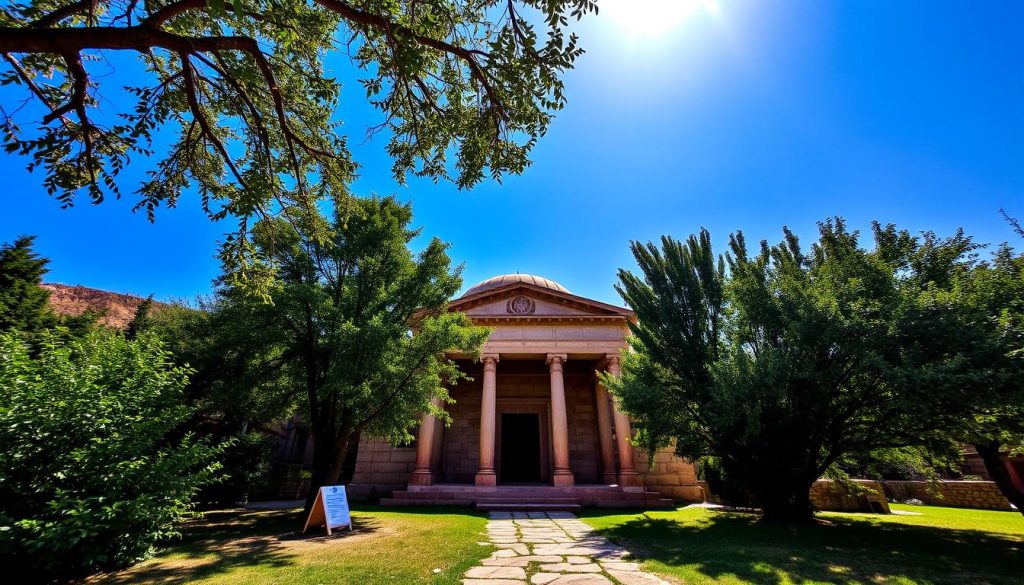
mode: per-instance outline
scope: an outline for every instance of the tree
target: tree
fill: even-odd
[[[622,379],[608,381],[639,428],[638,439],[649,452],[674,440],[678,454],[696,461],[736,499],[744,499],[762,508],[764,521],[809,521],[812,516],[808,493],[812,484],[843,458],[902,447],[940,448],[950,442],[941,430],[953,428],[963,415],[965,398],[957,377],[968,362],[977,369],[984,355],[964,355],[961,344],[950,347],[940,343],[959,327],[962,314],[928,293],[948,282],[953,271],[968,268],[975,244],[961,233],[943,240],[927,233],[921,241],[890,226],[874,228],[875,249],[860,249],[857,232],[849,232],[841,218],[820,224],[819,239],[806,254],[790,231],[778,246],[762,242],[759,254],[751,255],[741,232],[730,237],[730,253],[716,260],[706,230],[683,243],[664,236],[661,251],[652,244],[631,244],[642,276],[620,269],[619,292],[637,314],[631,353],[624,358]]]
[[[134,340],[144,331],[151,328],[152,321],[153,297],[151,295],[141,301],[135,310],[132,318],[125,330],[125,337],[130,340]]]
[[[253,336],[248,323],[235,320],[243,317],[226,304],[216,299],[201,298],[194,307],[181,304],[163,305],[142,321],[142,330],[162,339],[175,363],[186,365],[194,370],[184,391],[192,415],[182,428],[214,442],[231,441],[221,458],[224,480],[203,488],[196,498],[203,504],[230,506],[247,501],[253,489],[262,483],[270,469],[272,444],[268,437],[277,424],[294,414],[296,409],[295,388],[286,378],[275,375],[276,363],[274,349],[251,343]]]
[[[97,571],[124,566],[145,556],[157,540],[174,534],[174,526],[192,507],[191,499],[198,487],[215,479],[220,449],[176,433],[177,426],[189,415],[180,395],[188,373],[170,364],[159,342],[149,335],[130,342],[118,333],[95,329],[83,338],[70,341],[56,333],[44,332],[34,353],[12,332],[0,334],[0,482],[0,557],[17,560],[17,566],[34,581],[64,580]]]
[[[523,171],[530,151],[565,101],[561,77],[581,53],[575,35],[566,33],[569,20],[597,10],[595,0],[514,0],[387,2],[376,0],[159,0],[153,3],[124,0],[31,0],[0,8],[0,49],[7,66],[0,83],[22,85],[38,105],[39,131],[25,135],[8,112],[3,126],[6,149],[32,157],[30,168],[42,168],[47,190],[68,206],[83,189],[94,203],[120,193],[116,179],[131,157],[158,160],[139,187],[139,204],[151,217],[160,205],[173,206],[186,186],[196,186],[211,217],[237,216],[241,221],[238,235],[247,236],[250,218],[279,206],[310,213],[318,196],[343,200],[356,167],[334,115],[342,88],[327,68],[327,56],[347,57],[366,77],[361,81],[368,100],[382,112],[384,122],[371,131],[388,129],[394,174],[447,178],[453,170],[459,187],[470,187],[485,177]],[[127,85],[135,106],[112,117],[101,113],[101,85]],[[138,57],[138,67],[120,64],[115,76],[96,76],[90,63],[115,51],[130,51]],[[173,141],[165,150],[154,145],[154,132],[164,127]],[[251,251],[244,237],[227,242],[237,256]]]
[[[1024,489],[1014,484],[1003,459],[1006,454],[1024,452],[1024,365],[1024,255],[1015,253],[1009,245],[1003,244],[991,259],[958,276],[950,293],[951,299],[964,314],[963,326],[947,343],[965,345],[965,351],[984,354],[979,367],[965,366],[960,379],[974,390],[972,395],[984,398],[972,404],[960,426],[950,430],[952,438],[972,444],[984,463],[987,471],[1004,496],[1024,515]]]
[[[263,219],[255,228],[255,242],[263,263],[275,266],[269,304],[253,298],[246,289],[226,284],[219,289],[216,321],[232,329],[226,337],[236,341],[231,354],[250,355],[256,350],[267,358],[248,376],[275,394],[285,388],[303,405],[302,411],[310,424],[314,443],[313,468],[308,508],[321,485],[337,482],[349,450],[362,433],[405,443],[424,410],[446,419],[446,413],[434,401],[448,401],[446,388],[464,375],[446,355],[447,350],[476,354],[486,339],[488,330],[472,326],[463,314],[446,312],[447,301],[461,287],[460,269],[452,270],[445,245],[435,238],[416,256],[407,246],[419,232],[408,228],[412,215],[411,208],[389,197],[353,200],[357,207],[348,218],[338,211],[325,226],[305,226],[297,233],[280,219]],[[309,233],[329,229],[333,235],[326,241],[310,237]]]
[[[54,324],[55,317],[49,306],[49,292],[41,287],[43,276],[49,271],[46,267],[50,260],[39,256],[33,249],[34,236],[20,236],[12,243],[0,246],[0,332],[14,330],[32,335]]]

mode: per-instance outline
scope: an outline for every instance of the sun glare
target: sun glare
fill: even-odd
[[[605,18],[626,33],[636,36],[654,37],[663,35],[685,23],[688,19],[702,12],[715,16],[720,12],[718,0],[602,0],[599,4],[600,16]]]

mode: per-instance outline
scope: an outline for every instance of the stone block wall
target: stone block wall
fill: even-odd
[[[411,446],[403,447],[394,447],[384,440],[363,436],[360,441],[354,474],[348,492],[351,499],[358,500],[375,499],[388,496],[392,491],[405,489],[409,476],[415,465],[415,448]]]
[[[438,482],[473,484],[478,467],[482,369],[478,363],[468,363],[463,366],[472,379],[462,381],[449,391],[455,402],[446,406],[452,420],[451,426],[438,430]],[[566,364],[564,379],[569,426],[570,466],[577,484],[599,483],[601,475],[592,362],[570,362]],[[395,448],[382,441],[367,438],[361,441],[350,492],[356,495],[363,494],[367,497],[382,497],[397,489],[404,489],[415,463],[415,447]],[[550,396],[550,381],[547,366],[539,360],[531,361],[509,361],[499,363],[497,377],[497,417],[505,407],[514,412],[517,404],[528,403],[544,413],[541,423],[549,426]],[[544,444],[550,451],[550,428],[543,428]],[[550,452],[546,459],[550,467]]]
[[[1000,493],[994,482],[988,481],[939,481],[934,483],[922,481],[886,481],[881,482],[889,501],[900,502],[915,499],[929,505],[965,508],[1012,511],[1009,502]]]
[[[821,479],[815,482],[812,486],[810,492],[811,502],[815,509],[825,511],[881,513],[891,513],[882,485],[878,482],[869,480],[852,480],[866,491],[856,494],[843,484],[830,480]]]
[[[479,464],[479,447],[482,370],[471,374],[476,379],[468,381],[464,380],[449,391],[455,402],[446,406],[452,420],[451,425],[444,429],[442,437],[442,448],[441,481],[445,483],[473,483]]]
[[[569,373],[564,379],[566,396],[570,457],[570,466],[577,484],[595,484],[601,482],[601,458],[597,427],[595,385],[591,371],[584,373]]]
[[[637,470],[641,475],[646,488],[660,493],[666,497],[679,501],[692,503],[704,501],[704,491],[697,480],[695,467],[687,460],[674,455],[674,447],[670,446],[656,452],[653,459],[653,466],[649,465],[650,460],[642,450],[635,450],[635,463]]]
[[[446,483],[474,483],[479,461],[479,426],[482,386],[482,372],[476,363],[465,366],[473,380],[464,380],[449,391],[455,403],[447,405],[453,422],[443,433],[443,451],[440,480]],[[577,484],[596,483],[600,481],[600,461],[592,364],[588,362],[569,362],[565,366],[564,381],[568,421],[570,466]],[[497,365],[496,394],[498,423],[504,407],[514,411],[517,404],[526,403],[535,405],[543,412],[542,423],[550,427],[550,380],[547,367],[542,361],[523,361],[505,360]],[[550,428],[541,428],[545,439],[541,442],[550,450]],[[501,438],[496,436],[496,445],[500,445]],[[549,452],[547,459],[550,467],[551,456]],[[496,447],[496,458],[500,447]]]

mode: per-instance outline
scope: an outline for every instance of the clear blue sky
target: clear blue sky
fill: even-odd
[[[534,153],[535,164],[522,175],[462,192],[449,185],[418,181],[400,188],[392,180],[383,138],[363,142],[364,129],[381,118],[362,101],[363,93],[342,59],[336,59],[337,73],[349,82],[341,110],[362,170],[355,188],[358,193],[393,193],[413,202],[417,225],[451,243],[451,256],[466,264],[466,287],[495,274],[520,271],[548,276],[583,296],[620,303],[612,288],[617,267],[632,266],[628,241],[657,239],[662,233],[682,237],[707,226],[721,251],[729,233],[741,228],[751,240],[778,240],[784,224],[809,241],[819,219],[841,214],[856,228],[866,229],[873,218],[909,229],[949,233],[960,225],[982,242],[1001,242],[1014,237],[997,212],[1001,208],[1024,218],[1024,2],[776,0],[720,0],[716,3],[681,0],[601,0],[602,14],[578,27],[587,53],[567,79],[569,103]],[[0,241],[25,233],[38,235],[38,250],[52,259],[50,280],[168,299],[207,293],[216,273],[215,242],[234,226],[208,222],[194,197],[159,215],[156,225],[130,213],[132,198],[63,210],[40,188],[41,176],[26,173],[23,159],[0,154],[5,203],[0,219]],[[11,105],[14,94],[4,88],[0,100]]]

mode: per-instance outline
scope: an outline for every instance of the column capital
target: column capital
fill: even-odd
[[[490,353],[486,354],[481,354],[480,359],[484,366],[485,370],[489,368],[493,369],[499,361],[499,354],[495,353]]]
[[[567,354],[547,354],[544,362],[553,368],[557,366],[560,367],[567,359]]]

